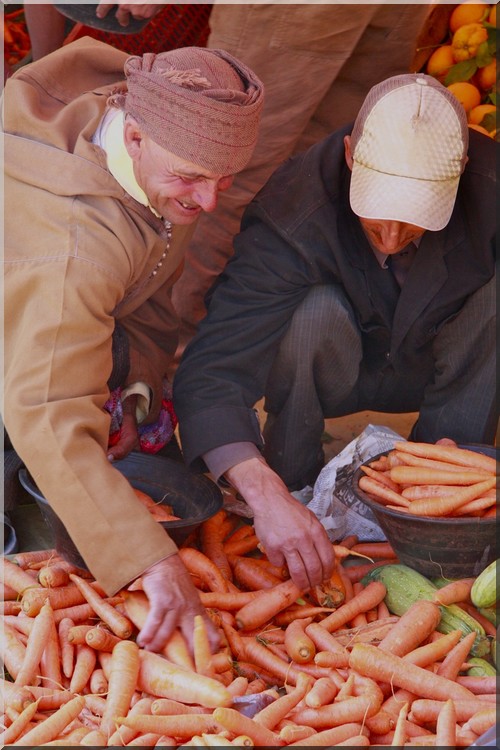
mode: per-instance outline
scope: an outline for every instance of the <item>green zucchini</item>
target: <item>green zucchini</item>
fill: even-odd
[[[389,564],[372,569],[362,580],[363,586],[373,580],[379,580],[386,586],[387,592],[384,600],[391,613],[400,616],[416,601],[420,599],[433,600],[433,594],[439,588],[423,575],[403,564]],[[477,634],[471,652],[473,656],[482,657],[490,652],[489,640],[481,624],[455,604],[438,606],[441,612],[441,620],[437,627],[438,631],[446,634],[454,630],[461,630],[464,636],[473,631]]]
[[[470,596],[472,602],[476,608],[489,607],[496,603],[497,597],[496,583],[498,560],[495,560],[486,567],[479,575],[472,586]]]
[[[496,676],[497,672],[494,666],[489,662],[482,658],[472,657],[467,659],[468,663],[473,665],[467,670],[466,674],[472,676]]]
[[[497,607],[494,605],[490,607],[482,607],[478,608],[479,613],[485,617],[488,620],[496,627],[498,626],[498,620]]]

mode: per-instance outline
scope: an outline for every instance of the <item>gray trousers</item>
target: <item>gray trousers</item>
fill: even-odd
[[[496,396],[496,371],[495,278],[469,298],[458,315],[442,327],[433,342],[434,375],[428,378],[429,367],[413,368],[412,372],[395,372],[391,368],[368,372],[363,359],[361,334],[350,304],[341,288],[333,285],[313,287],[294,315],[287,333],[282,341],[267,382],[264,407],[268,415],[263,431],[265,442],[264,457],[292,491],[313,483],[324,462],[321,440],[325,418],[338,417],[364,410],[398,413],[420,411],[410,438],[432,443],[442,437],[449,437],[461,443],[483,442],[493,444],[497,426]]]

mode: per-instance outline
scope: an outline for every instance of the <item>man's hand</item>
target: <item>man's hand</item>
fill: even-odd
[[[130,16],[136,19],[150,19],[159,13],[162,9],[166,7],[166,4],[147,3],[135,3],[119,3],[115,16],[120,25],[125,27],[129,24]],[[116,4],[109,4],[100,2],[96,10],[96,16],[103,19]]]
[[[226,477],[244,498],[254,512],[254,525],[255,531],[270,561],[276,565],[282,565],[286,562],[291,578],[300,589],[306,590],[327,580],[333,572],[335,557],[333,547],[324,528],[314,514],[302,505],[290,494],[282,481],[261,458],[252,458],[233,467],[226,473]]]
[[[137,638],[138,645],[147,650],[160,652],[178,626],[193,654],[193,637],[194,615],[201,614],[206,622],[212,653],[215,653],[219,646],[219,635],[201,603],[198,593],[191,580],[190,575],[178,555],[175,554],[151,566],[142,576],[142,585],[150,604],[150,608],[146,621]]]

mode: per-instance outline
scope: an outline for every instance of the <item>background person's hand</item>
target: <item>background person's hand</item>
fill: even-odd
[[[119,460],[125,458],[131,451],[140,449],[140,447],[136,416],[136,396],[132,395],[123,401],[122,407],[123,409],[123,418],[119,440],[112,447],[108,448],[107,454],[109,461]]]
[[[198,614],[203,616],[206,623],[212,653],[216,652],[220,640],[218,632],[201,603],[199,595],[191,580],[190,575],[181,560],[179,555],[175,554],[151,566],[141,577],[143,589],[149,600],[150,608],[146,621],[137,638],[138,645],[150,651],[160,652],[177,627],[182,631],[192,654],[193,652],[193,638],[194,616]]]
[[[118,3],[118,7],[115,16],[119,24],[124,27],[128,25],[131,16],[136,19],[151,19],[159,13],[162,9],[166,7],[166,4],[146,3]],[[96,16],[99,18],[104,18],[116,4],[109,4],[100,2],[96,10]]]
[[[332,574],[335,562],[335,554],[331,543],[324,528],[315,515],[291,495],[282,481],[263,460],[252,458],[233,467],[226,473],[226,477],[245,499],[254,512],[254,525],[255,531],[270,561],[279,566],[286,563],[292,580],[302,590],[306,590],[327,580]]]

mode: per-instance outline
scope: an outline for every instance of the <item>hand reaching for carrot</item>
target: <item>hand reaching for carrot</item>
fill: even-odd
[[[193,641],[194,615],[202,615],[205,620],[212,653],[215,653],[219,645],[219,635],[201,603],[199,595],[191,580],[190,576],[179,555],[175,554],[158,562],[145,571],[142,577],[142,587],[149,600],[150,608],[146,621],[137,638],[138,644],[145,649],[158,652],[163,648],[177,627],[181,630],[193,654]]]
[[[282,481],[262,459],[252,458],[234,466],[225,474],[231,483],[245,499],[254,512],[254,528],[270,562],[275,565],[280,566],[286,563],[291,577],[298,588],[304,591],[329,579],[334,569],[335,557],[333,548],[324,528],[315,515],[301,504],[290,494]]]

